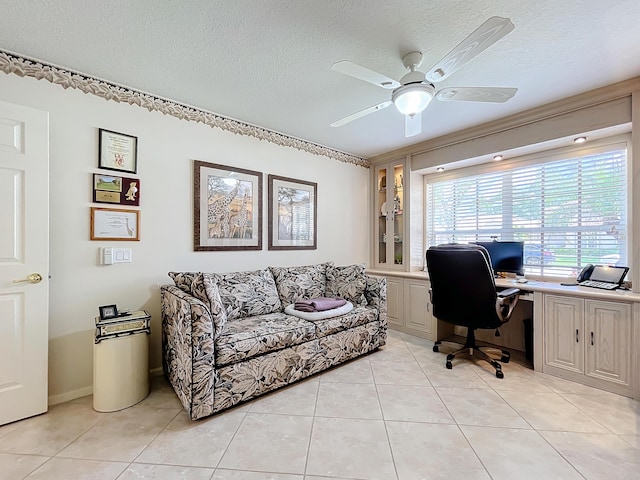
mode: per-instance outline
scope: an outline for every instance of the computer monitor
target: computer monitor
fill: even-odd
[[[524,242],[512,241],[493,241],[491,242],[473,242],[476,244],[484,247],[488,252],[491,260],[491,264],[494,274],[503,273],[513,273],[519,275],[524,275],[524,263],[523,259],[524,253]]]

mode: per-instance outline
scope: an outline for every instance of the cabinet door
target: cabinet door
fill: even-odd
[[[630,389],[631,373],[631,344],[632,332],[631,305],[591,300],[585,300],[586,324],[586,365],[585,372],[588,376],[613,382]]]
[[[432,338],[434,334],[433,317],[431,310],[431,304],[429,298],[429,282],[418,280],[404,279],[405,326],[412,329],[418,330],[427,334]]]
[[[378,166],[375,171],[374,178],[375,202],[374,206],[375,244],[375,265],[383,268],[402,268],[404,264],[403,252],[404,248],[404,209],[405,205],[404,190],[404,166],[403,162],[399,162]]]
[[[400,278],[396,278],[387,276],[387,320],[390,326],[404,326],[403,317],[403,280]]]
[[[583,315],[584,301],[578,298],[544,295],[544,361],[546,365],[556,367],[567,371],[580,373],[584,373],[584,349],[583,342],[584,334],[583,330],[584,320]]]

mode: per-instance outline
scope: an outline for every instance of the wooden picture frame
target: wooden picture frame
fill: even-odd
[[[229,166],[210,163],[195,160],[194,165],[194,251],[205,251],[262,250],[262,173]]]
[[[99,168],[109,170],[114,170],[124,172],[137,173],[137,137],[104,129],[99,129]]]
[[[139,229],[140,215],[138,210],[118,209],[91,207],[90,226],[91,224],[90,240],[130,241],[139,241]]]
[[[268,175],[268,250],[308,250],[317,249],[317,183],[273,175]]]

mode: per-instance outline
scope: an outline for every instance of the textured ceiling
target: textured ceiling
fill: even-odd
[[[130,87],[365,158],[508,115],[576,94],[640,75],[640,4],[639,0],[584,1],[395,0],[329,1],[307,0],[138,0],[98,1],[74,0],[26,1],[0,0],[0,48]],[[505,104],[489,104],[433,101],[423,114],[422,135],[405,139],[403,117],[392,106],[336,129],[329,126],[332,121],[389,99],[391,92],[329,70],[333,62],[347,59],[397,79],[406,73],[400,58],[409,51],[420,50],[425,56],[421,70],[427,70],[488,18],[495,15],[510,18],[516,29],[437,86],[513,86],[519,89],[515,97]]]

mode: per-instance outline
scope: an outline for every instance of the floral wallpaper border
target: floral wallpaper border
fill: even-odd
[[[136,105],[151,111],[156,111],[184,120],[202,123],[213,128],[219,128],[236,134],[251,136],[274,144],[293,148],[313,154],[324,156],[335,160],[368,168],[369,164],[365,159],[336,150],[232,119],[193,107],[99,79],[83,74],[0,50],[0,70],[7,74],[13,74],[23,77],[30,77],[51,82],[64,88],[74,88],[88,94],[92,94],[108,100]]]

